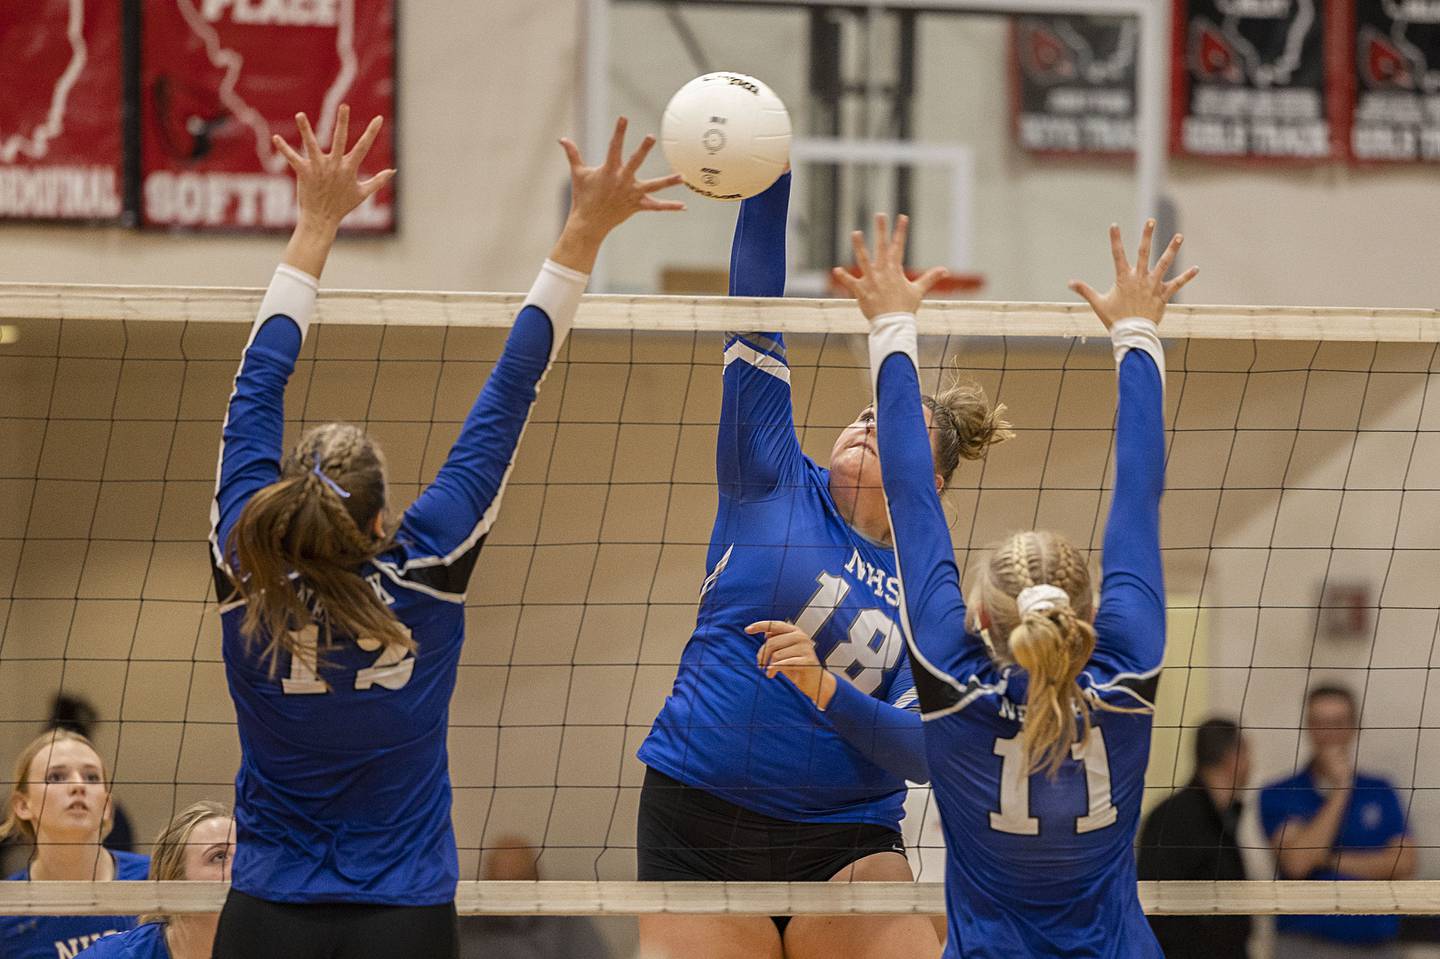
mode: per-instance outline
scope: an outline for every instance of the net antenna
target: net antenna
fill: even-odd
[[[719,4],[737,7],[852,8],[869,11],[916,10],[997,15],[1102,15],[1135,17],[1138,23],[1138,58],[1136,82],[1136,226],[1150,216],[1158,215],[1166,181],[1166,153],[1170,135],[1167,103],[1170,63],[1170,4],[1153,0],[717,0]],[[581,139],[590,155],[602,155],[613,121],[610,87],[610,38],[612,10],[621,3],[655,3],[659,0],[585,0],[584,12],[583,68],[579,114],[582,126]],[[590,290],[603,293],[609,290],[607,265],[603,254],[591,276]],[[970,263],[958,262],[946,265],[968,270]]]

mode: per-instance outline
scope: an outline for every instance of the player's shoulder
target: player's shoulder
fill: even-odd
[[[1355,778],[1355,791],[1397,792],[1393,782],[1385,777],[1366,774],[1357,771]]]
[[[131,930],[103,937],[79,954],[84,959],[169,959],[169,950],[165,943],[164,924],[152,922],[141,925]]]
[[[1308,770],[1301,770],[1293,775],[1267,783],[1260,789],[1260,799],[1262,806],[1276,806],[1287,805],[1315,792],[1314,785]]]
[[[117,878],[121,880],[142,880],[148,878],[151,859],[146,855],[122,851],[112,851],[116,867]]]

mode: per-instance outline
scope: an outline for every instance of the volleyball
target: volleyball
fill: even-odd
[[[791,130],[789,114],[780,98],[759,79],[739,73],[719,72],[699,76],[685,85],[671,98],[662,119],[661,142],[667,160],[691,190],[712,199],[741,200],[761,193],[777,180],[788,164]]]

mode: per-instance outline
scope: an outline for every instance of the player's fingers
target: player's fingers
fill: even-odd
[[[905,250],[908,238],[909,216],[903,214],[897,217],[894,234],[890,245],[891,253],[894,262],[903,263]]]
[[[683,174],[676,173],[669,175],[641,181],[638,184],[641,191],[648,194],[672,187],[683,183]]]
[[[835,267],[832,271],[832,275],[836,282],[843,288],[853,297],[858,299],[860,294],[860,288],[858,280],[847,270],[841,267]]]
[[[656,140],[653,135],[647,135],[639,146],[626,163],[623,171],[626,179],[633,178],[655,145]]]
[[[1199,267],[1192,267],[1178,278],[1166,284],[1163,293],[1164,297],[1167,302],[1173,298],[1176,294],[1198,276],[1199,271]]]
[[[307,158],[314,159],[320,156],[322,152],[317,141],[313,130],[306,114],[302,112],[296,115],[296,122],[305,150]]]
[[[888,216],[883,213],[876,213],[874,218],[875,228],[875,244],[876,260],[885,264],[890,254],[890,233]]]
[[[277,150],[297,172],[304,161],[302,156],[298,153],[279,135],[272,136],[272,142]]]
[[[1129,271],[1130,268],[1123,244],[1123,240],[1119,224],[1111,224],[1109,232],[1113,260],[1117,277]]]
[[[575,143],[568,138],[561,138],[559,142],[566,155],[567,160],[573,171],[583,166],[583,162],[578,148]]]
[[[617,119],[607,155],[606,165],[613,168],[620,168],[623,158],[623,148],[628,122],[626,117],[622,116]]]
[[[745,632],[752,635],[762,633],[768,634],[779,631],[782,628],[787,628],[791,625],[782,621],[767,620],[754,622],[745,628]]]
[[[366,158],[380,132],[383,125],[383,118],[377,115],[370,122],[353,148],[345,156],[345,162],[357,168]]]
[[[1177,233],[1172,239],[1158,261],[1153,274],[1155,279],[1163,281],[1171,269],[1183,243],[1183,235]]]
[[[872,272],[869,254],[863,233],[857,230],[852,232],[851,237],[852,247],[856,265],[859,269],[861,277],[868,277]]]
[[[362,197],[367,199],[376,193],[392,180],[396,173],[395,169],[387,169],[360,183],[359,187]]]
[[[342,104],[337,111],[335,126],[333,131],[330,152],[338,157],[345,154],[348,143],[348,131],[350,111],[348,105]]]
[[[1092,308],[1099,312],[1101,308],[1100,305],[1100,295],[1091,287],[1086,283],[1082,281],[1070,281],[1069,288],[1074,292],[1086,300]]]
[[[935,285],[948,275],[948,270],[942,267],[936,267],[927,271],[915,281],[918,288],[923,296],[928,295]]]
[[[1147,219],[1143,229],[1135,267],[1137,272],[1144,273],[1150,271],[1153,240],[1156,223],[1155,219]]]
[[[641,200],[640,209],[647,211],[674,212],[681,212],[687,209],[686,205],[681,201],[663,201],[647,196]]]

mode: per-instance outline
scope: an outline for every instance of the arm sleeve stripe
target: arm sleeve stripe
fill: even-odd
[[[784,344],[765,334],[755,333],[727,332],[725,335],[727,346],[739,340],[745,340],[748,345],[771,354],[782,361],[786,359],[787,353]]]
[[[728,368],[732,362],[741,361],[775,377],[788,385],[790,384],[790,372],[788,366],[779,360],[765,353],[759,352],[741,341],[737,341],[724,352],[724,365]]]

